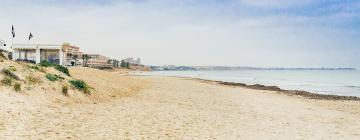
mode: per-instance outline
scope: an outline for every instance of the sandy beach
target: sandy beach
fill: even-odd
[[[360,0],[0,0],[0,140],[360,140]]]
[[[121,72],[107,72],[84,68],[74,68],[70,70],[74,77],[83,79],[97,90],[93,95],[76,95],[80,93],[70,93],[69,97],[52,94],[51,92],[38,94],[34,93],[26,95],[20,94],[8,94],[6,89],[1,91],[0,98],[0,139],[228,139],[348,139],[360,139],[360,101],[324,100],[310,99],[298,96],[291,96],[272,91],[258,90],[208,83],[192,79],[154,76],[129,76]]]

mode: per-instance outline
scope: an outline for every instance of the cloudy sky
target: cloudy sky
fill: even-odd
[[[80,47],[85,53],[98,53],[119,59],[127,57],[140,57],[145,64],[154,65],[172,64],[179,65],[215,65],[238,66],[283,67],[353,67],[360,68],[360,1],[356,0],[101,0],[30,0],[0,0],[0,38],[11,43],[11,25],[14,24],[16,35],[14,42],[26,43],[29,32],[33,32],[34,38],[29,43],[60,43],[67,42]]]

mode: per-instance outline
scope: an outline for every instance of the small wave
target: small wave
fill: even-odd
[[[252,77],[239,77],[236,79],[245,80],[256,80],[258,78]]]
[[[293,86],[306,87],[316,86],[317,85],[307,84],[294,84]]]
[[[360,86],[351,85],[348,85],[344,87],[351,88],[355,88],[360,89]]]

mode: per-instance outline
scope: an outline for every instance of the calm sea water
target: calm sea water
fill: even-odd
[[[171,76],[188,77],[205,79],[212,80],[217,80],[231,82],[235,82],[249,84],[261,84],[270,86],[278,86],[283,89],[294,90],[302,90],[316,93],[325,94],[341,95],[352,96],[360,96],[360,71],[343,71],[307,70],[230,70],[226,71],[156,71],[152,72],[136,73],[142,75],[156,75]]]

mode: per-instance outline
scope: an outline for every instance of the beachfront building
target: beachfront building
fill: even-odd
[[[142,64],[141,63],[141,62],[140,58],[135,59],[131,57],[129,58],[123,59],[124,62],[127,63],[138,65]]]
[[[98,54],[86,54],[88,58],[86,61],[86,65],[89,67],[96,68],[111,68],[112,66],[113,65],[108,63],[109,58],[105,56]]]
[[[81,52],[79,47],[71,45],[68,43],[64,43],[63,46],[65,58],[65,64],[69,66],[82,65],[83,63],[82,57],[83,53]]]
[[[55,64],[64,65],[64,52],[63,45],[53,44],[12,44],[13,54],[12,56],[13,60],[19,61],[23,61],[33,63],[39,63],[42,61],[48,61]]]

